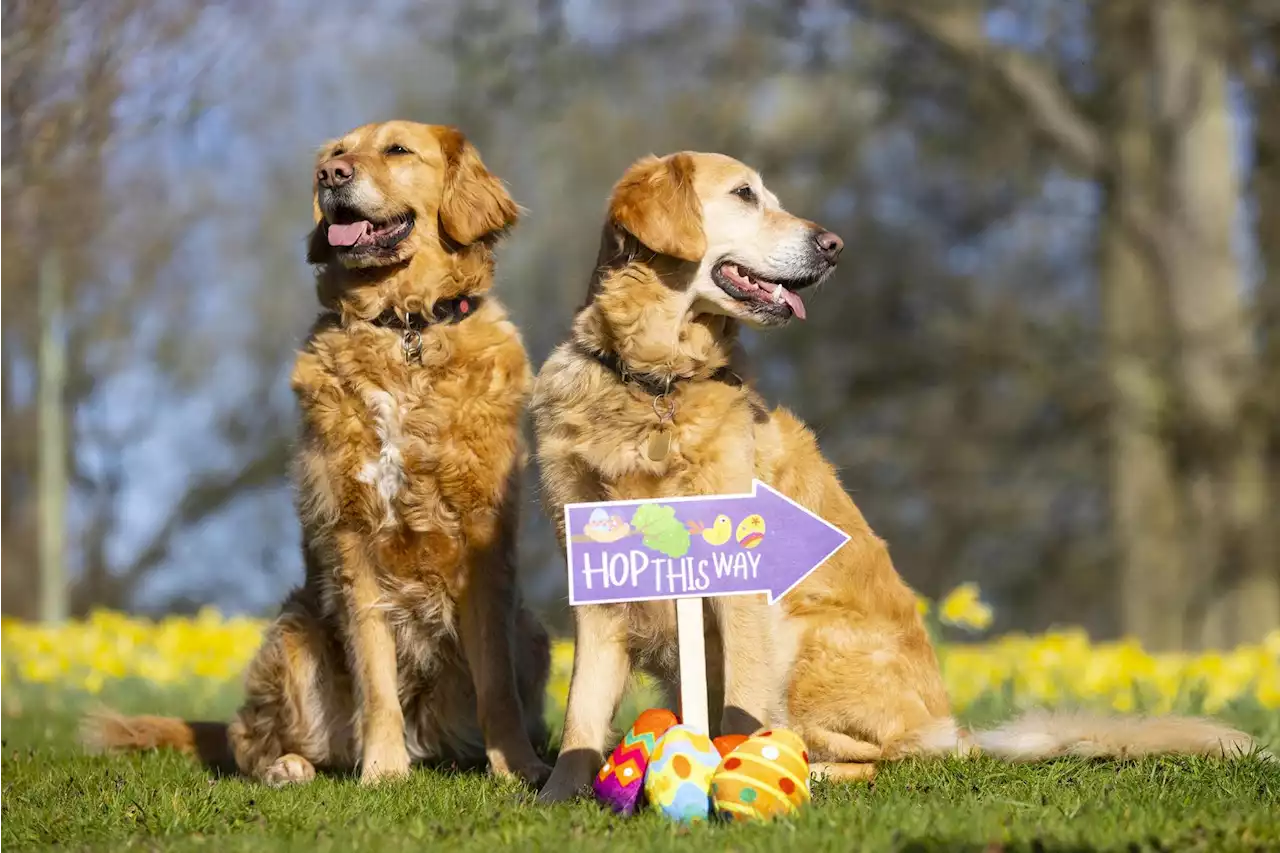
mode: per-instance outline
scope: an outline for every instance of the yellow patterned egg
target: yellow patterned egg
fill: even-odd
[[[720,763],[720,755],[708,736],[688,726],[676,725],[667,730],[650,756],[644,782],[645,796],[649,803],[667,817],[683,823],[706,821],[710,812],[710,800],[709,793],[712,777]]]
[[[736,821],[765,820],[795,812],[810,800],[808,754],[805,745],[798,735],[784,728],[759,732],[731,751],[719,766],[712,780],[711,794],[715,811],[722,817]]]

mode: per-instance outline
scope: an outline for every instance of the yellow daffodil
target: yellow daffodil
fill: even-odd
[[[989,627],[993,618],[992,608],[980,600],[977,584],[967,583],[959,586],[944,599],[940,607],[940,618],[944,623],[973,630],[981,631]]]
[[[1012,634],[981,644],[946,643],[939,650],[939,659],[952,702],[958,712],[993,697],[1020,707],[1067,705],[1160,713],[1175,710],[1214,713],[1237,701],[1253,701],[1268,709],[1280,709],[1280,629],[1257,643],[1222,652],[1150,654],[1131,638],[1094,644],[1081,629],[1066,629],[1035,636]],[[225,618],[208,608],[193,616],[172,616],[156,621],[100,610],[83,619],[54,627],[7,618],[0,620],[0,681],[8,693],[15,684],[54,685],[95,695],[117,680],[135,679],[159,686],[195,686],[214,691],[236,683],[257,650],[266,622],[242,617]],[[981,601],[977,585],[965,584],[955,589],[936,609],[942,623],[982,631],[992,623],[992,609]],[[563,709],[572,676],[573,643],[562,639],[552,644],[549,695],[555,705]],[[919,611],[927,615],[932,605],[920,598]],[[641,688],[652,689],[650,679],[640,678]]]

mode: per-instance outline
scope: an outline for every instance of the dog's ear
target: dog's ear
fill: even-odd
[[[653,251],[685,261],[700,261],[706,250],[706,240],[702,225],[701,207],[693,185],[694,162],[689,155],[681,153],[664,158],[646,157],[632,166],[614,188],[610,203],[609,216],[611,223],[627,231],[641,243]]]
[[[460,245],[470,245],[478,241],[499,236],[518,221],[518,208],[500,180],[486,169],[476,148],[455,128],[444,128],[438,136],[446,164],[443,194],[439,214],[440,223],[448,237]]]
[[[307,239],[307,246],[306,259],[308,264],[320,266],[330,263],[333,259],[333,251],[328,242],[327,233],[327,227],[319,207],[318,201],[313,192],[313,220],[316,224]]]

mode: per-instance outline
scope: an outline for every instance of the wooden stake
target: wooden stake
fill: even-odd
[[[703,600],[699,598],[682,598],[676,600],[680,686],[680,710],[681,722],[706,734],[710,733],[709,720],[704,629],[703,622]]]

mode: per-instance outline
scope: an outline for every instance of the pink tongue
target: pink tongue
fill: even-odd
[[[327,238],[330,246],[343,247],[355,246],[364,238],[371,234],[373,230],[372,224],[366,220],[348,224],[330,224],[327,229]]]
[[[802,320],[806,320],[805,306],[800,296],[784,288],[783,291],[783,299],[798,319]]]

